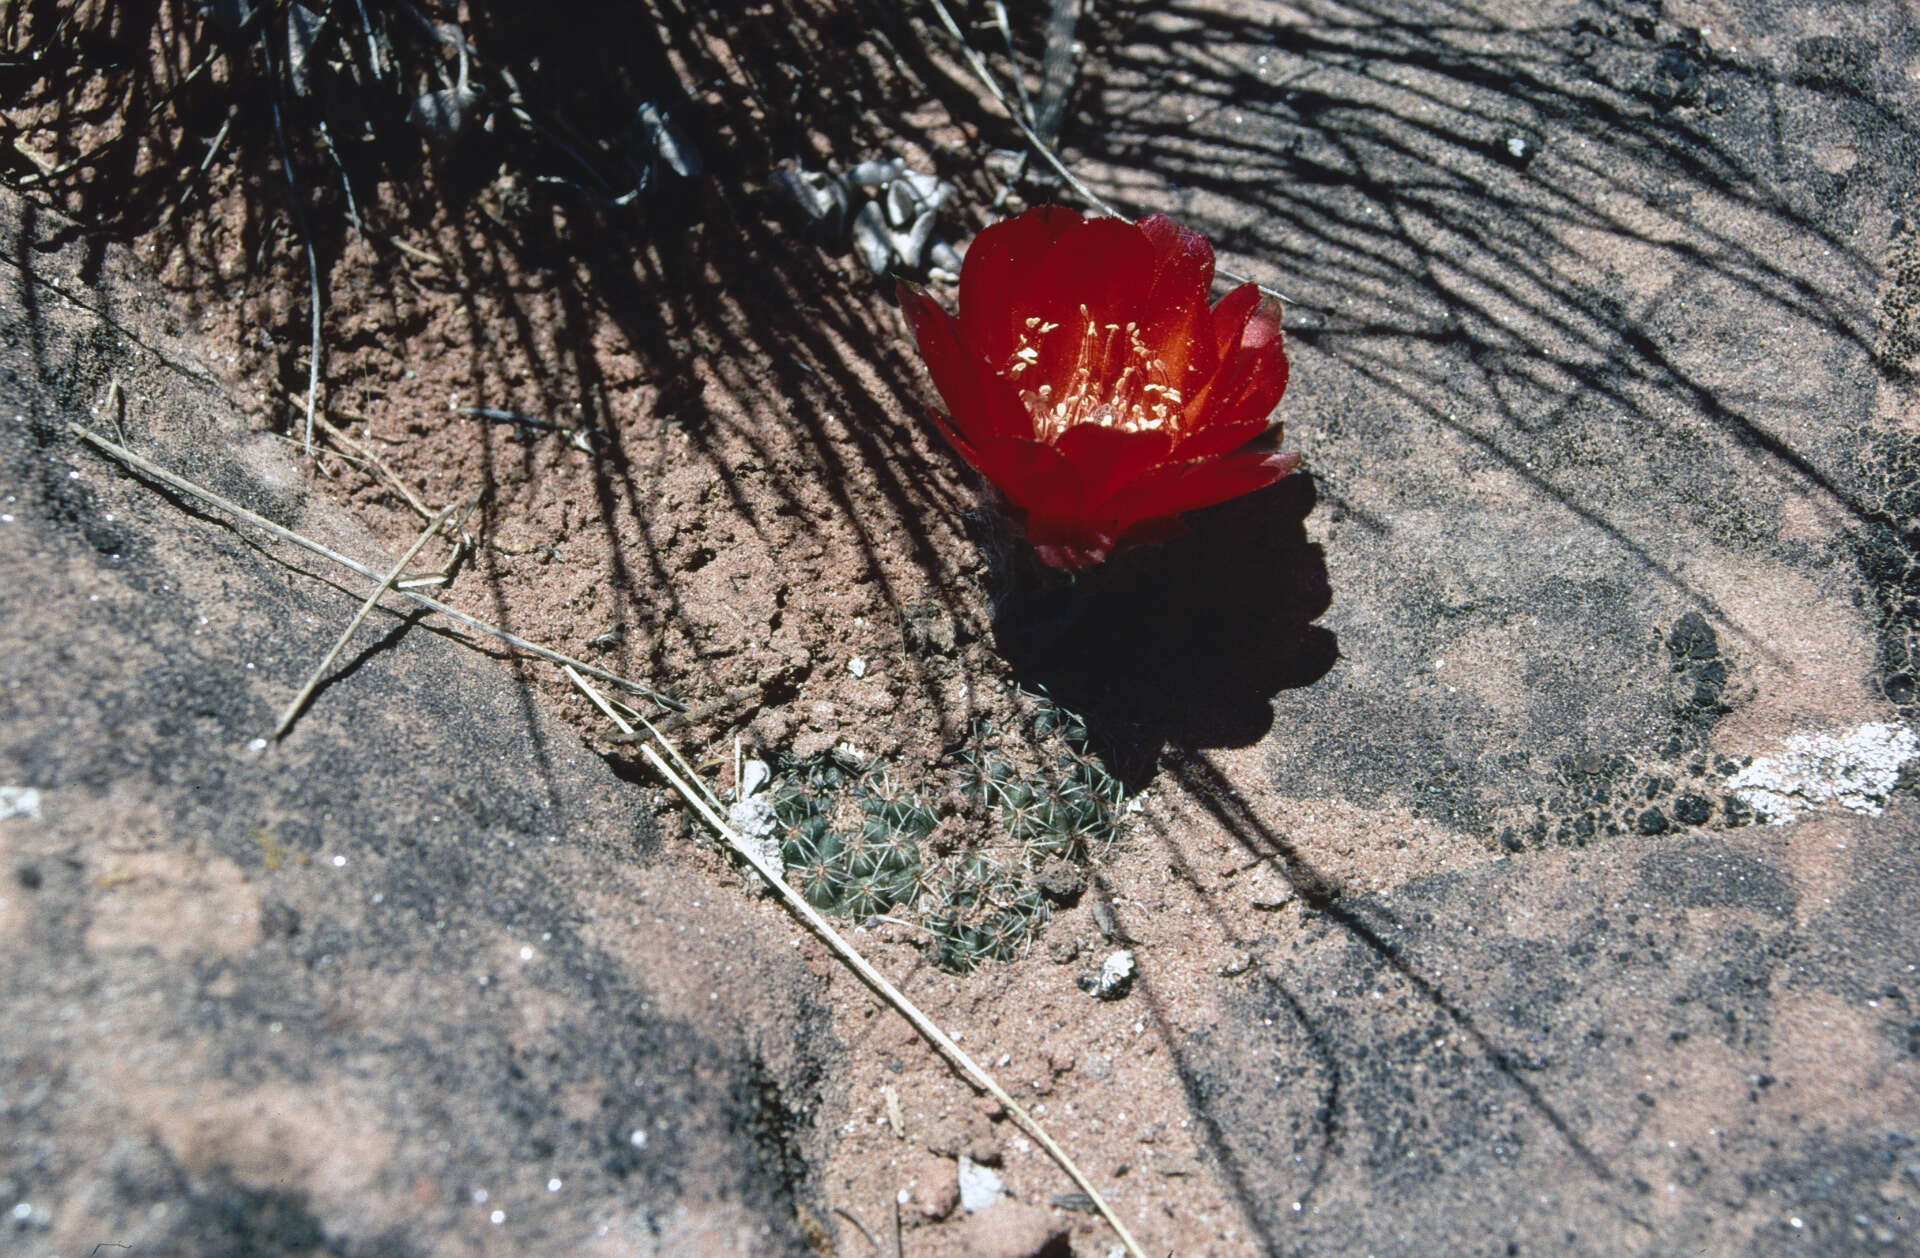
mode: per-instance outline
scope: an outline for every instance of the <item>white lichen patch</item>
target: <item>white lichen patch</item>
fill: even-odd
[[[37,821],[41,819],[41,794],[37,789],[29,787],[0,786],[0,821],[18,816]]]
[[[1759,758],[1728,780],[1728,786],[1761,817],[1778,825],[1810,809],[1836,805],[1862,814],[1880,815],[1897,784],[1902,766],[1920,754],[1920,737],[1903,724],[1868,723],[1838,734],[1806,734],[1789,737],[1779,755]]]

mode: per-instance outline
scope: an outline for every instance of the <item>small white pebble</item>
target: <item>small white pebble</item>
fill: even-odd
[[[534,955],[532,947],[522,946],[519,950],[519,959],[523,962],[528,962],[532,960]]]
[[[344,867],[347,862],[345,855],[336,855],[331,858],[331,862],[334,867],[339,868]]]
[[[504,1211],[496,1209],[492,1211],[489,1217],[492,1224],[497,1226],[503,1224],[506,1217]]]
[[[551,1193],[555,1193],[561,1190],[563,1186],[563,1182],[559,1177],[551,1178],[547,1181],[547,1190]]]
[[[256,737],[248,743],[248,750],[254,752],[259,752],[265,750],[269,744],[264,737]]]
[[[33,1208],[30,1203],[23,1201],[15,1205],[11,1211],[11,1217],[17,1220],[26,1220],[32,1216]]]
[[[855,657],[848,662],[848,672],[856,679],[863,678],[868,670],[867,662],[863,658]]]
[[[9,523],[14,522],[14,516],[10,513],[0,514],[0,522]]]
[[[482,1188],[472,1190],[471,1199],[474,1204],[484,1204],[489,1200],[489,1195],[488,1191]]]
[[[635,1148],[644,1148],[647,1142],[647,1134],[643,1129],[635,1128],[629,1136],[629,1144]]]

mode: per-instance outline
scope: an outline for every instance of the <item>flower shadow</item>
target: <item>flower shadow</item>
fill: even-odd
[[[1332,603],[1322,546],[1307,539],[1304,522],[1318,500],[1312,478],[1295,474],[1270,488],[1188,517],[1192,531],[1164,544],[1123,552],[1105,565],[1070,578],[1040,567],[1022,547],[1002,572],[1007,586],[995,609],[994,636],[1021,684],[1044,692],[1085,719],[1096,750],[1131,791],[1151,780],[1165,747],[1200,748],[1253,745],[1273,724],[1272,699],[1279,691],[1311,685],[1325,675],[1339,656],[1334,632],[1316,623]]]

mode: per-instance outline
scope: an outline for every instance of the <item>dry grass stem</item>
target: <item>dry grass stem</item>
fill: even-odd
[[[885,1258],[885,1252],[872,1233],[860,1219],[847,1208],[839,1205],[832,1206],[833,1212],[844,1218],[856,1228],[871,1247],[875,1254]]]
[[[715,699],[663,717],[657,722],[647,722],[649,729],[656,733],[664,733],[708,719],[728,710],[759,700],[763,693],[763,687],[756,683],[748,686],[732,689]],[[651,735],[623,734],[605,735],[605,741],[615,744],[642,742]]]
[[[65,425],[74,436],[134,470],[273,535],[327,559],[370,580],[381,580],[378,572],[319,543],[224,498],[77,424]],[[408,599],[459,624],[539,658],[576,669],[606,683],[643,696],[671,711],[684,711],[684,705],[666,695],[597,666],[581,661],[520,637],[413,590],[395,590]]]
[[[409,244],[395,235],[389,235],[385,238],[399,251],[418,261],[432,265],[444,271],[448,269],[446,262],[437,255]]]
[[[432,518],[433,514],[408,488],[396,472],[373,452],[356,441],[330,420],[325,408],[316,414],[309,412],[310,425],[318,426],[323,434],[342,448],[344,452],[365,462],[424,520]],[[305,400],[292,396],[289,401],[305,411]]]
[[[365,618],[429,540],[436,534],[456,507],[449,505],[433,518],[396,565],[362,604],[331,648],[325,655],[283,713],[271,736],[276,742],[284,737],[304,708],[334,662]]]
[[[281,155],[283,169],[292,198],[295,220],[307,259],[310,291],[311,322],[306,410],[303,450],[308,457],[312,457],[312,437],[318,396],[322,342],[322,311],[323,299],[319,265],[304,207],[303,197],[281,115],[273,49],[266,23],[261,23],[260,45],[269,80],[267,94],[273,126]]]
[[[645,716],[622,704],[617,704],[603,696],[572,670],[567,669],[569,678],[629,739],[634,738],[633,724],[625,717],[631,717],[647,729],[648,735],[665,748],[688,779],[698,784],[706,799],[717,809],[722,802],[706,785],[704,779],[685,760],[678,751]]]
[[[955,1068],[999,1103],[1023,1130],[1037,1142],[1082,1192],[1086,1193],[1133,1258],[1147,1258],[1142,1249],[1096,1187],[1038,1121],[945,1032],[869,963],[835,928],[776,872],[754,846],[733,830],[717,811],[718,802],[695,774],[682,775],[652,744],[642,744],[640,749],[653,766],[744,862],[751,866],[799,918],[873,990],[911,1024]],[[630,735],[633,731],[582,677],[569,673],[573,681]],[[684,768],[685,762],[671,744],[656,735],[655,740]]]

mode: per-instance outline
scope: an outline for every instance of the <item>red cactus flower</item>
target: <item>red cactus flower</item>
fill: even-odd
[[[1088,218],[1062,207],[1039,207],[984,229],[967,252],[960,281],[960,313],[956,319],[919,287],[901,284],[898,297],[947,414],[932,417],[961,456],[999,489],[1024,518],[1027,538],[1045,564],[1070,570],[1100,563],[1119,545],[1170,537],[1185,528],[1178,516],[1267,486],[1295,469],[1300,456],[1276,450],[1279,427],[1267,423],[1288,382],[1278,307],[1247,283],[1208,307],[1215,258],[1207,239],[1157,215],[1133,224],[1114,218]]]

